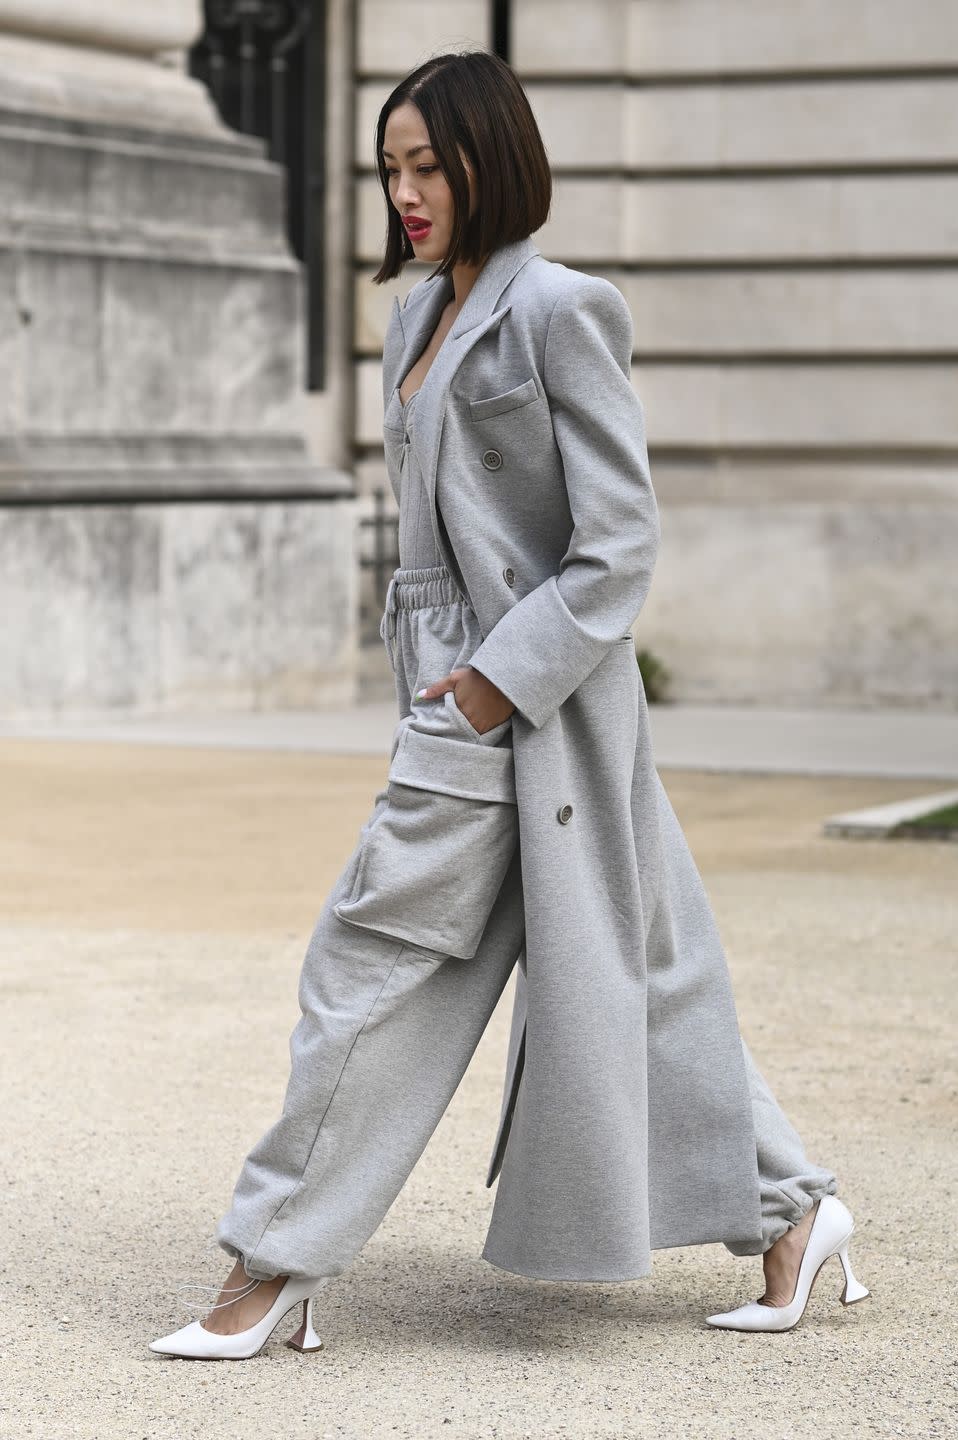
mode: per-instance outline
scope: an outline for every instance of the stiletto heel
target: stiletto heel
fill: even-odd
[[[825,1195],[820,1200],[801,1260],[794,1295],[788,1305],[778,1306],[752,1301],[731,1311],[708,1316],[707,1323],[715,1327],[751,1331],[779,1332],[788,1330],[798,1323],[805,1310],[815,1279],[828,1258],[836,1254],[842,1263],[845,1279],[845,1288],[840,1298],[843,1306],[862,1299],[871,1294],[853,1275],[848,1258],[848,1243],[854,1228],[853,1216],[835,1195]]]
[[[247,1359],[258,1353],[282,1319],[302,1301],[304,1305],[303,1323],[291,1342],[294,1348],[305,1352],[322,1348],[322,1342],[312,1326],[311,1304],[316,1292],[327,1283],[328,1277],[311,1278],[290,1276],[286,1280],[269,1310],[257,1324],[243,1331],[232,1334],[218,1334],[207,1329],[197,1320],[177,1331],[149,1343],[149,1348],[157,1353],[184,1358],[209,1359]],[[240,1287],[240,1294],[249,1293],[249,1287]]]
[[[312,1310],[314,1295],[303,1301],[303,1318],[301,1326],[286,1342],[288,1346],[303,1353],[309,1353],[323,1348],[323,1343],[313,1326]]]
[[[838,1256],[844,1272],[845,1284],[843,1292],[840,1298],[841,1303],[846,1306],[857,1302],[867,1297],[871,1292],[857,1280],[853,1273],[848,1256],[848,1241],[838,1250]]]

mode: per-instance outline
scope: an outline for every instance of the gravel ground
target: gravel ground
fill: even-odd
[[[958,1433],[958,1287],[953,1198],[958,1186],[955,992],[958,850],[946,844],[823,839],[825,815],[908,797],[915,783],[663,773],[715,906],[728,951],[742,1031],[811,1153],[839,1171],[842,1196],[857,1218],[851,1261],[873,1296],[845,1311],[837,1258],[823,1268],[800,1326],[781,1336],[711,1331],[703,1316],[761,1294],[761,1260],[733,1258],[720,1244],[655,1252],[653,1276],[622,1284],[564,1285],[512,1277],[478,1258],[493,1197],[482,1181],[498,1114],[511,985],[421,1163],[349,1273],[330,1283],[319,1316],[326,1349],[304,1358],[280,1343],[295,1327],[290,1315],[258,1357],[238,1364],[201,1364],[155,1357],[146,1342],[191,1319],[175,1289],[183,1280],[221,1281],[229,1263],[211,1240],[246,1149],[277,1116],[285,1084],[299,966],[316,911],[354,843],[387,759],[15,740],[0,743],[0,951],[3,991],[4,1136],[0,1434],[17,1438],[351,1437],[534,1437],[694,1437],[783,1440],[814,1435],[950,1437]]]

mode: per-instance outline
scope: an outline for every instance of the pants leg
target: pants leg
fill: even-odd
[[[767,1250],[825,1194],[836,1194],[839,1181],[834,1173],[811,1162],[806,1155],[801,1138],[784,1113],[755,1063],[743,1037],[742,1042],[754,1118],[763,1225],[762,1253]],[[741,1256],[756,1253],[754,1249],[741,1242],[726,1243],[726,1248],[733,1254]]]
[[[214,1238],[254,1279],[286,1274],[316,1277],[341,1273],[381,1222],[451,1100],[524,944],[524,916],[509,719],[480,735],[447,692],[440,701],[416,702],[415,691],[465,659],[481,641],[477,620],[443,566],[397,569],[390,583],[381,631],[396,678],[401,719],[393,737],[388,784],[379,794],[347,865],[325,901],[305,956],[299,984],[300,1019],[290,1037],[291,1069],[281,1116],[249,1153]]]
[[[474,956],[463,960],[337,918],[332,907],[352,891],[370,821],[320,914],[305,957],[299,985],[300,1019],[290,1037],[291,1070],[281,1117],[250,1151],[236,1184],[231,1207],[217,1227],[215,1240],[256,1279],[281,1274],[316,1276],[341,1274],[374,1231],[398,1194],[452,1098],[523,946],[524,926],[519,850],[517,844]],[[385,803],[386,792],[379,792],[374,818]]]

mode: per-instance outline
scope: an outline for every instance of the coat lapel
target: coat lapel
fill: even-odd
[[[505,288],[529,259],[540,253],[531,236],[499,247],[487,258],[452,327],[440,347],[422,385],[416,409],[417,438],[436,543],[440,554],[445,549],[436,519],[436,478],[443,419],[450,384],[473,345],[489,330],[498,325],[511,308],[510,304],[496,308]],[[444,308],[454,293],[451,276],[438,276],[424,282],[407,304],[400,307],[398,298],[393,302],[400,324],[383,356],[384,400],[387,406],[391,397],[430,340]],[[456,574],[452,557],[447,557],[447,564]]]

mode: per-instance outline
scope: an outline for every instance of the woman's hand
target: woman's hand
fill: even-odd
[[[457,667],[441,678],[416,692],[416,699],[436,699],[449,690],[453,690],[457,706],[477,731],[481,734],[505,720],[516,708],[497,686],[479,671],[468,665],[464,667]]]

